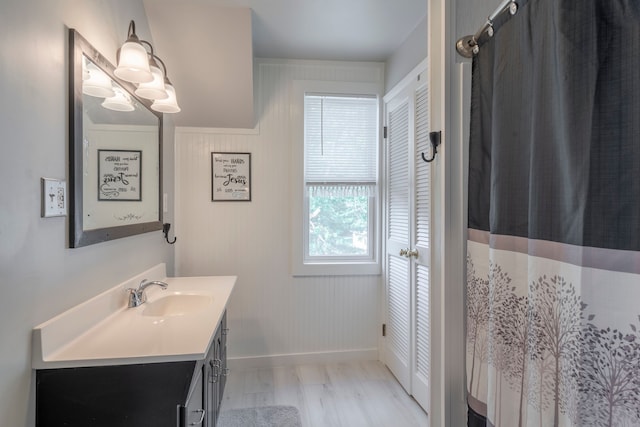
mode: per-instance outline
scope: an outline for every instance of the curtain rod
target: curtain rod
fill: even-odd
[[[496,17],[500,16],[508,10],[511,15],[515,15],[518,9],[518,5],[515,0],[503,0],[501,3],[487,19],[484,25],[473,35],[467,35],[457,40],[456,47],[457,52],[462,56],[467,58],[471,58],[479,52],[478,40],[486,33],[488,37],[492,37],[494,32],[493,23]]]

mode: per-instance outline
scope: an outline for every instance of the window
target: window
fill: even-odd
[[[378,273],[378,241],[377,237],[379,204],[378,174],[379,118],[379,99],[376,93],[343,93],[312,91],[303,91],[303,131],[302,176],[298,178],[302,183],[302,195],[298,202],[302,204],[301,215],[300,257],[297,274],[367,274]]]

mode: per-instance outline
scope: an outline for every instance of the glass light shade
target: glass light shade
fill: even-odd
[[[112,87],[111,80],[103,71],[94,66],[87,66],[86,72],[88,73],[88,78],[83,81],[83,93],[90,96],[106,98],[113,97],[115,93]]]
[[[153,81],[146,83],[141,83],[135,91],[136,95],[147,99],[158,100],[167,99],[169,96],[165,89],[164,80],[164,76],[160,68],[154,65],[150,65],[150,70],[153,77]]]
[[[116,111],[120,111],[125,112],[133,111],[135,108],[132,103],[130,97],[123,90],[119,88],[114,88],[115,96],[105,99],[101,105],[105,108]]]
[[[113,73],[118,77],[126,81],[134,83],[145,83],[153,81],[153,76],[150,71],[147,51],[139,42],[133,41],[127,41],[122,45],[119,54],[118,66]]]
[[[165,89],[168,95],[168,98],[161,100],[155,100],[151,106],[153,110],[164,113],[176,113],[182,110],[178,107],[177,100],[175,90],[171,84],[165,83]]]

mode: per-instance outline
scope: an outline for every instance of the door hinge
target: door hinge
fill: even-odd
[[[387,126],[384,126],[383,129],[383,138],[386,139],[387,137]]]
[[[382,324],[382,336],[385,337],[386,337],[386,324]]]

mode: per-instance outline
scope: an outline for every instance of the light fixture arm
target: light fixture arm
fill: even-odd
[[[165,79],[165,83],[167,83],[171,84],[171,83],[168,78],[167,73],[167,69],[166,65],[163,60],[154,53],[154,51],[153,47],[151,43],[145,40],[139,40],[140,43],[149,47],[150,52],[148,52],[149,56],[154,60],[159,62],[161,64],[164,78]]]
[[[149,55],[157,58],[155,54],[154,55],[154,50],[152,44],[149,42],[145,40],[139,40],[140,43],[143,44],[147,45],[149,47],[150,51]]]
[[[129,41],[140,42],[140,41],[135,31],[135,24],[134,20],[131,20],[128,28],[127,41]]]
[[[153,58],[156,60],[162,65],[163,71],[165,78],[167,78],[167,69],[165,63],[159,57],[152,53]]]

